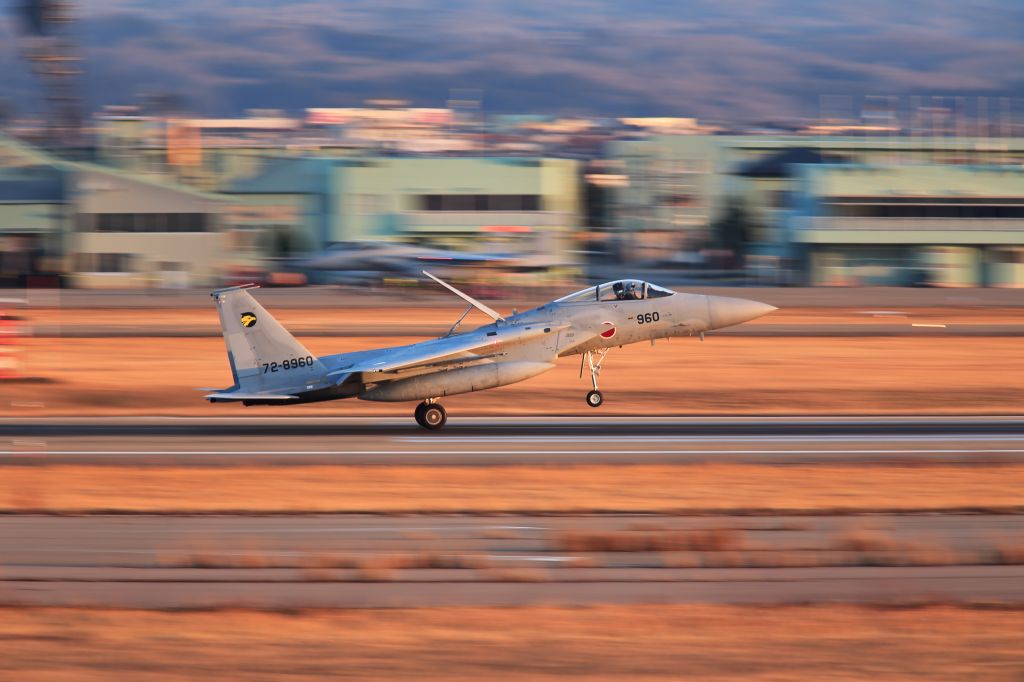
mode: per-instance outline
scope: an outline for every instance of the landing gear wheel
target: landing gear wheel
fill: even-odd
[[[426,402],[422,402],[415,407],[414,417],[417,424],[426,428],[425,424],[423,420],[423,412],[430,404]]]
[[[582,377],[585,364],[589,365],[592,380],[593,390],[586,394],[586,401],[589,406],[595,408],[600,407],[603,403],[603,395],[598,388],[598,376],[600,372],[602,363],[608,351],[607,347],[585,352],[581,359],[580,376]]]
[[[442,405],[438,403],[432,403],[428,404],[424,403],[419,406],[416,413],[417,421],[423,428],[430,430],[435,430],[439,429],[445,425],[447,418],[446,412]]]

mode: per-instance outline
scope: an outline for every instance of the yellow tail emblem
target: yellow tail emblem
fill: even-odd
[[[245,312],[241,314],[240,319],[243,326],[247,328],[253,327],[256,323],[257,319],[256,315],[251,312]]]

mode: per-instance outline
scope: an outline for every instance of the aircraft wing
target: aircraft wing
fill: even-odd
[[[340,383],[353,374],[360,373],[366,375],[365,379],[373,381],[387,381],[406,371],[449,366],[454,364],[469,363],[492,359],[502,356],[507,345],[523,343],[556,332],[565,326],[555,326],[539,323],[524,327],[499,328],[493,331],[467,334],[442,338],[402,347],[360,354],[350,362],[344,363],[329,373]]]

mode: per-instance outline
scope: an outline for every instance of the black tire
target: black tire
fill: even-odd
[[[585,400],[589,406],[595,408],[600,407],[603,403],[603,395],[599,390],[594,390],[587,393]]]
[[[418,424],[426,429],[426,426],[423,420],[423,412],[427,407],[429,403],[422,402],[415,407],[414,417],[417,423]]]
[[[423,411],[420,425],[429,430],[436,430],[441,428],[445,425],[447,418],[446,412],[442,405],[438,403],[426,405]]]

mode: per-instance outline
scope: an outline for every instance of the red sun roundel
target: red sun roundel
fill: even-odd
[[[616,329],[613,323],[609,321],[606,321],[602,323],[608,326],[608,328],[601,332],[600,334],[601,338],[610,339],[616,335]]]

